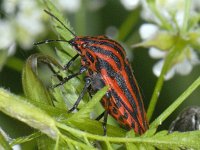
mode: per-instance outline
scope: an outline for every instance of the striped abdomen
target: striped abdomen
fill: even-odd
[[[114,41],[104,36],[90,37],[88,36],[84,37],[76,37],[69,42],[77,50],[81,57],[81,61],[83,66],[88,66],[88,75],[93,78],[92,89],[96,91],[106,85],[110,87],[107,95],[102,98],[102,104],[106,110],[108,110],[109,114],[115,118],[120,124],[124,126],[128,129],[134,129],[136,133],[141,134],[145,132],[148,128],[148,123],[146,117],[146,113],[144,109],[142,97],[136,80],[134,76],[128,61],[126,57],[126,54],[124,50],[121,45]]]

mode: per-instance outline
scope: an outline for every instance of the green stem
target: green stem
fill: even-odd
[[[182,28],[181,29],[181,33],[184,34],[187,30],[188,24],[189,20],[188,22],[190,13],[191,1],[190,0],[186,0],[185,3],[184,15],[184,19]]]
[[[152,128],[154,128],[161,124],[178,106],[191,94],[194,90],[198,88],[199,85],[200,87],[200,76],[191,84],[193,85],[189,85],[191,86],[186,89],[188,90],[184,90],[186,91],[180,95],[174,102],[174,103],[169,106],[157,119],[154,119],[156,120],[152,122],[151,127]]]
[[[137,24],[139,17],[139,13],[140,11],[133,10],[126,19],[127,20],[123,21],[122,25],[120,27],[118,37],[117,39],[121,41],[124,41],[127,36],[133,29]]]
[[[78,137],[82,136],[83,137],[88,137],[86,138],[95,140],[99,141],[102,141],[106,143],[109,142],[114,143],[118,143],[118,144],[122,143],[126,143],[145,144],[156,145],[163,144],[168,145],[169,143],[169,141],[163,140],[159,140],[155,138],[149,137],[130,137],[132,138],[124,137],[125,138],[117,137],[111,137],[96,135],[88,133],[87,133],[83,131],[78,130],[65,125],[58,122],[56,122],[57,127],[58,127],[64,130],[69,132],[70,133],[78,136]],[[170,142],[170,146],[177,145],[177,140],[173,141],[172,139]],[[68,139],[67,136],[66,138]],[[156,144],[155,142],[156,139]]]
[[[149,106],[147,110],[147,117],[150,122],[152,116],[155,109],[156,104],[161,91],[162,87],[164,83],[164,77],[166,73],[168,70],[170,64],[173,58],[173,53],[169,53],[169,54],[166,58],[164,64],[160,75],[157,81],[153,94],[152,93],[152,98],[151,98]],[[174,50],[173,48],[172,52]]]
[[[178,39],[177,38],[177,42],[176,42],[174,47],[169,51],[169,53],[166,58],[164,62],[164,63],[160,76],[157,81],[154,91],[151,98],[149,106],[147,112],[147,117],[149,121],[150,121],[156,106],[158,98],[160,94],[164,81],[164,77],[167,72],[171,66],[174,58],[175,58],[176,55],[178,55],[185,45]]]

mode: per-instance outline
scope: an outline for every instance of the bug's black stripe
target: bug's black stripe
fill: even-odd
[[[122,58],[125,59],[125,57],[122,51],[122,50],[125,51],[119,44],[115,42],[116,43],[111,43],[114,41],[112,41],[108,39],[109,40],[104,41],[100,41],[99,40],[100,44],[105,45],[114,49],[115,49],[117,53],[119,53]],[[116,46],[117,45],[119,46]],[[119,47],[120,47],[120,48],[119,49]]]
[[[114,97],[117,107],[120,108],[121,106],[121,99],[114,90],[113,88],[111,91],[109,91],[112,96]]]
[[[117,66],[120,71],[122,66],[120,60],[119,59],[115,54],[108,50],[105,50],[99,47],[95,46],[88,46],[86,47],[96,53],[99,53],[105,55],[105,57],[109,57],[113,59]]]
[[[111,88],[111,94],[120,102],[131,115],[135,121],[136,121],[138,125],[140,125],[138,120],[137,115],[135,112],[136,111],[131,111],[123,101],[118,95],[113,88],[112,90]]]
[[[138,98],[138,104],[140,108],[143,121],[145,120],[144,116],[144,112],[143,107],[142,98],[140,94],[140,92],[136,85],[138,83],[135,83],[133,77],[134,79],[133,74],[129,65],[127,64],[125,64],[125,69],[126,73],[128,76],[129,82],[133,91],[136,91],[134,92],[136,95],[137,100]]]
[[[124,53],[121,51],[125,51],[122,47],[121,45],[120,45],[116,42],[110,39],[97,38],[93,37],[87,38],[89,37],[87,37],[83,38],[83,41],[86,42],[91,43],[87,45],[94,44],[105,45],[114,49],[114,51],[115,49],[117,53],[119,53],[122,58],[125,59]],[[105,41],[100,41],[103,40]]]
[[[87,51],[86,50],[86,55],[91,62],[94,63],[94,57]]]
[[[121,51],[122,55],[120,55],[124,58],[125,58],[123,53],[122,50],[125,51],[121,45],[117,42],[113,40],[108,38],[109,37],[103,36],[105,37],[100,36],[102,37],[97,36],[95,37],[89,37],[92,39],[96,39],[97,41],[106,42],[106,44],[109,40],[109,44],[113,45],[110,47],[115,46],[114,48],[117,50],[119,50],[118,52],[120,53]],[[117,49],[116,48],[117,45]]]
[[[136,114],[137,114],[137,107],[134,99],[130,91],[127,87],[123,77],[121,74],[115,72],[111,65],[106,61],[102,59],[98,58],[99,63],[100,63],[99,65],[100,69],[104,69],[108,72],[107,73],[109,76],[110,77],[115,79],[118,85],[125,95],[128,100],[129,100],[132,107]],[[129,76],[131,75],[133,74],[129,74]]]

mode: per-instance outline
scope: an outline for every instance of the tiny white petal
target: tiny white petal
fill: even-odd
[[[0,49],[4,49],[9,47],[13,42],[14,40],[14,36],[15,36],[12,29],[11,25],[8,21],[0,20],[0,34],[1,32],[0,41]]]
[[[16,50],[16,43],[12,43],[9,47],[8,49],[8,53],[9,57],[10,55],[14,55],[14,54]]]
[[[172,78],[175,74],[175,68],[173,66],[166,74],[164,78],[166,79],[164,80],[168,80]]]
[[[149,54],[151,58],[156,58],[154,59],[160,58],[164,58],[165,57],[167,53],[166,52],[161,50],[154,47],[151,47],[149,50]]]
[[[14,150],[21,150],[21,146],[19,145],[15,145],[11,148]]]
[[[176,71],[178,73],[181,75],[185,75],[189,74],[192,70],[192,66],[190,62],[186,59],[184,60],[182,60],[184,61],[175,65]]]
[[[62,9],[72,13],[77,12],[81,5],[81,1],[79,0],[58,0],[59,5]]]
[[[185,0],[156,0],[156,6],[162,10],[167,11],[171,13],[180,11],[184,10],[185,4]]]
[[[139,3],[139,0],[120,0],[122,4],[127,10],[131,10],[137,7]]]
[[[153,67],[153,72],[157,77],[160,76],[163,65],[164,61],[162,60],[158,61]]]
[[[156,63],[153,67],[153,72],[158,78],[160,76],[164,62],[164,60],[160,60],[160,61]],[[164,77],[166,81],[167,80],[168,80],[174,76],[175,72],[175,68],[173,66],[167,73]]]
[[[157,26],[153,24],[144,24],[140,27],[139,32],[139,33],[142,39],[145,40],[146,40],[155,36],[158,30],[158,26]]]
[[[147,0],[141,0],[142,6],[142,8],[141,17],[146,20],[151,21],[151,22],[154,21],[158,23],[160,22],[156,17],[149,7],[149,6],[146,1]]]
[[[2,7],[7,14],[11,14],[14,13],[17,7],[16,7],[18,3],[18,0],[4,0],[2,4]]]
[[[182,27],[183,26],[184,16],[184,11],[178,11],[176,14],[176,21],[179,27]]]

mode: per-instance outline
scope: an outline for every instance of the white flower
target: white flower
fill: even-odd
[[[172,32],[175,34],[180,31],[181,27],[183,26],[185,5],[186,1],[184,0],[176,0],[178,1],[170,0],[157,0],[155,1],[155,5],[157,10],[163,10],[158,12],[161,14],[161,15],[171,26],[172,27],[170,31],[168,31],[169,29],[164,27],[161,20],[159,20],[159,18],[151,9],[153,8],[149,8],[145,0],[143,0],[143,10],[142,17],[147,20],[152,22],[156,24],[149,23],[148,25],[147,23],[142,25],[139,30],[139,33],[142,39],[142,40],[147,41],[152,39],[157,35],[160,33],[165,32]],[[200,64],[200,61],[196,53],[192,47],[188,45],[188,46],[183,49],[177,57],[174,63],[174,64],[166,74],[164,79],[169,79],[173,77],[175,73],[182,75],[186,75],[190,73],[192,69],[193,65]],[[169,49],[164,49],[160,50],[160,49],[154,47],[150,47],[149,52],[149,54],[152,58],[157,59],[161,59],[154,65],[153,69],[153,73],[158,77],[161,73],[165,58],[168,54]],[[194,13],[196,8],[192,2],[191,14],[192,13]]]
[[[61,9],[67,11],[71,13],[77,12],[81,5],[81,0],[58,0],[58,4]]]
[[[16,42],[22,47],[25,49],[28,49],[32,47],[36,37],[41,34],[44,30],[44,25],[42,21],[42,16],[43,12],[42,9],[39,9],[39,6],[36,1],[28,0],[4,0],[2,4],[2,8],[7,15],[9,16],[8,19],[0,20],[0,28],[5,25],[4,30],[0,30],[1,35],[5,35],[0,37],[0,49],[8,49],[10,50],[15,48]],[[4,37],[4,42],[3,40]]]
[[[155,36],[158,30],[159,30],[158,26],[157,26],[153,24],[144,24],[140,27],[139,31],[140,35],[143,40],[147,40]]]
[[[120,0],[120,1],[124,7],[128,10],[130,10],[135,9],[138,5],[140,1],[138,0]]]
[[[2,7],[4,11],[6,14],[11,15],[14,13],[15,13],[16,9],[17,9],[17,5],[19,0],[4,0],[2,4]]]
[[[13,33],[11,24],[7,21],[5,20],[0,20],[0,34],[1,32],[0,41],[0,49],[3,49],[9,47],[14,41]]]
[[[16,24],[19,28],[18,29],[19,31],[17,32],[21,33],[20,37],[18,38],[23,39],[19,41],[21,46],[26,49],[31,48],[34,40],[36,37],[44,31],[44,25],[42,22],[42,17],[43,11],[40,9],[35,1],[25,0],[21,0],[19,3],[19,10],[17,14],[16,15]]]
[[[185,52],[183,53],[184,55],[180,57],[183,57],[178,63],[172,66],[170,70],[169,70],[165,76],[165,79],[168,80],[173,77],[176,73],[182,75],[187,75],[192,71],[192,67],[195,65],[200,64],[200,60],[198,58],[196,53],[193,49],[189,48],[186,48]],[[160,51],[160,50],[155,48],[151,48],[149,52],[150,56],[153,56],[153,58],[165,58],[167,54],[167,51]],[[162,59],[155,64],[153,68],[153,72],[156,76],[160,76],[161,72],[164,62],[164,60]]]

